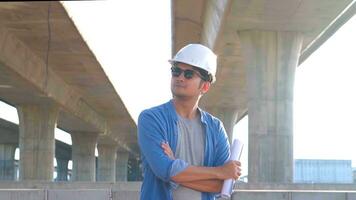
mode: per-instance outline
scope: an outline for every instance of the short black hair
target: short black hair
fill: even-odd
[[[194,69],[199,72],[201,76],[204,81],[212,82],[213,78],[212,77],[210,73],[209,75],[209,72],[203,69],[193,66]]]

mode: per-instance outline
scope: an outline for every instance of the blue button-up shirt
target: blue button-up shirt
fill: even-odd
[[[178,130],[177,126],[178,118],[172,99],[170,101],[162,105],[145,110],[140,115],[138,121],[138,142],[140,147],[143,167],[144,177],[141,190],[141,199],[148,200],[172,200],[172,190],[178,185],[170,179],[174,176],[185,170],[189,166],[184,160],[178,159],[172,160],[162,151],[161,142],[167,142],[175,154],[178,136]],[[222,165],[227,162],[230,156],[230,151],[228,139],[226,132],[221,121],[199,108],[201,115],[201,121],[205,130],[204,166],[214,167]],[[202,200],[214,200],[216,193],[202,193]]]

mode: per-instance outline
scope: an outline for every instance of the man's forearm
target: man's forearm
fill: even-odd
[[[223,184],[223,180],[213,179],[209,180],[203,180],[187,182],[183,182],[179,185],[182,185],[188,188],[196,190],[202,192],[212,192],[217,193],[221,192],[221,191]]]
[[[218,179],[222,179],[220,173],[219,167],[208,167],[194,166],[190,166],[187,168],[182,172],[170,178],[175,182],[180,184],[184,182],[190,182],[204,180]]]

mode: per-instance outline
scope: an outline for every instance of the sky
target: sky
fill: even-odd
[[[147,1],[129,0],[131,1],[67,1],[63,3],[85,40],[96,56],[135,121],[140,111],[167,101],[171,98],[169,86],[170,82],[170,67],[167,61],[171,56],[171,30],[170,1],[165,0]],[[353,160],[352,165],[356,168],[356,148],[353,144],[355,140],[356,129],[354,120],[356,111],[356,98],[354,94],[356,84],[355,73],[356,61],[355,57],[356,47],[356,17],[354,17],[345,25],[320,48],[298,67],[296,71],[294,94],[294,159],[344,159]],[[243,141],[245,145],[242,157],[243,167],[247,170],[247,163],[248,117],[244,117],[235,127],[234,135]],[[0,117],[18,123],[16,109],[0,102]],[[56,128],[55,134],[56,138],[71,144],[70,135]]]
[[[356,71],[356,16],[355,16],[345,25],[320,48],[315,52],[303,63],[297,69],[295,88],[294,113],[294,143],[297,153],[296,157],[322,158],[335,159],[353,159],[353,166],[356,166],[356,147],[355,143],[356,139],[356,129],[355,125],[356,101],[355,91],[356,83],[355,77]]]

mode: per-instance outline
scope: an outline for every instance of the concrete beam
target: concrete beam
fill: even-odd
[[[207,0],[205,9],[204,13],[205,13],[203,20],[203,26],[201,38],[201,42],[215,51],[217,46],[217,42],[219,41],[219,37],[222,35],[223,27],[227,17],[228,11],[231,6],[231,0]]]
[[[107,127],[105,119],[88,105],[85,99],[81,94],[78,89],[73,86],[69,85],[59,77],[56,73],[52,71],[51,67],[47,67],[44,61],[40,58],[20,40],[14,35],[5,29],[6,28],[0,27],[0,66],[12,72],[18,76],[16,78],[26,82],[36,89],[36,92],[39,97],[44,96],[48,97],[60,105],[63,109],[68,111],[84,121],[92,125],[100,131],[105,131]],[[19,100],[11,99],[14,104],[23,103]],[[25,88],[29,86],[22,86]]]
[[[181,48],[188,43],[192,42],[194,43],[198,43],[201,41],[202,21],[201,23],[202,16],[204,12],[204,8],[205,0],[193,0],[195,1],[187,0],[171,0],[172,16],[172,56]]]
[[[351,4],[346,7],[342,13],[338,15],[338,17],[331,22],[311,43],[307,46],[302,51],[300,56],[298,66],[302,63],[314,52],[323,44],[337,31],[350,19],[355,15],[356,11],[356,1],[353,1]]]

